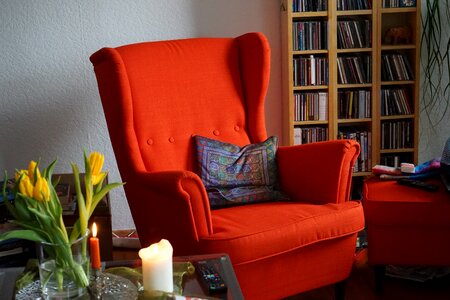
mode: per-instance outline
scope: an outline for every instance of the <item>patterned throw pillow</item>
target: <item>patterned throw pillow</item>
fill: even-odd
[[[276,137],[271,137],[259,144],[252,144],[242,147],[227,143],[199,136],[194,137],[197,149],[198,165],[199,174],[207,190],[210,202],[211,208],[218,208],[232,205],[270,201],[277,200],[286,200],[286,196],[276,190],[278,183],[277,176],[276,153],[278,141]]]

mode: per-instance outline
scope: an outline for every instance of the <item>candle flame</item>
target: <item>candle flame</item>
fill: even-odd
[[[97,226],[95,222],[94,221],[92,228],[93,237],[96,237],[97,235]]]

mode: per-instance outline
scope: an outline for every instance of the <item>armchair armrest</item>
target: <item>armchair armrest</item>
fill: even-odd
[[[142,244],[148,245],[162,238],[168,239],[177,250],[193,249],[200,236],[210,235],[212,231],[211,215],[208,198],[205,189],[201,180],[195,173],[187,171],[161,171],[163,172],[133,173],[131,178],[127,178],[127,182],[124,186],[135,224]]]
[[[280,185],[282,190],[294,200],[317,203],[339,203],[349,200],[352,176],[352,168],[360,152],[360,146],[356,141],[350,140],[335,140],[330,141],[286,147],[279,147],[277,154],[277,159]]]

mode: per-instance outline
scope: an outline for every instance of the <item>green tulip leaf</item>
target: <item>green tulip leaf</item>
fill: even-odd
[[[89,212],[89,217],[91,216],[99,202],[104,198],[109,191],[116,187],[124,185],[124,183],[112,183],[104,186],[99,192],[94,195],[92,202],[91,210]]]
[[[51,178],[52,178],[53,171],[55,167],[57,161],[56,159],[45,169],[44,170],[44,178],[46,178],[49,183],[51,182]]]
[[[88,216],[86,208],[85,199],[82,193],[81,188],[79,173],[80,173],[77,165],[72,163],[72,167],[74,175],[74,183],[76,191],[78,208],[79,214],[80,228],[80,232],[85,232],[87,229],[88,220]],[[75,235],[71,235],[71,240],[74,236]]]
[[[31,216],[29,212],[29,206],[27,202],[34,202],[36,201],[22,194],[18,193],[18,197],[15,199],[14,204],[18,217],[18,218],[15,219],[27,220],[31,220]]]
[[[0,242],[6,240],[15,238],[20,239],[24,239],[37,242],[44,242],[45,240],[34,230],[11,230],[13,231],[6,232],[0,235]]]

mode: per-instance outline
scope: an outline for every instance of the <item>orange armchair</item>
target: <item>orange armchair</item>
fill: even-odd
[[[132,44],[116,48],[103,48],[91,56],[112,144],[122,178],[126,182],[125,191],[141,243],[146,246],[165,237],[173,245],[175,255],[183,255],[224,252],[229,254],[242,290],[246,299],[274,299],[342,281],[349,275],[353,261],[357,232],[364,227],[363,211],[359,202],[349,201],[352,166],[359,153],[359,144],[348,140],[333,141],[292,147],[280,147],[277,153],[280,187],[292,200],[251,204],[211,210],[205,188],[196,171],[196,155],[192,135],[200,135],[239,145],[262,142],[267,138],[264,116],[264,101],[269,80],[270,50],[266,37],[259,33],[250,33],[234,38],[200,38]]]

